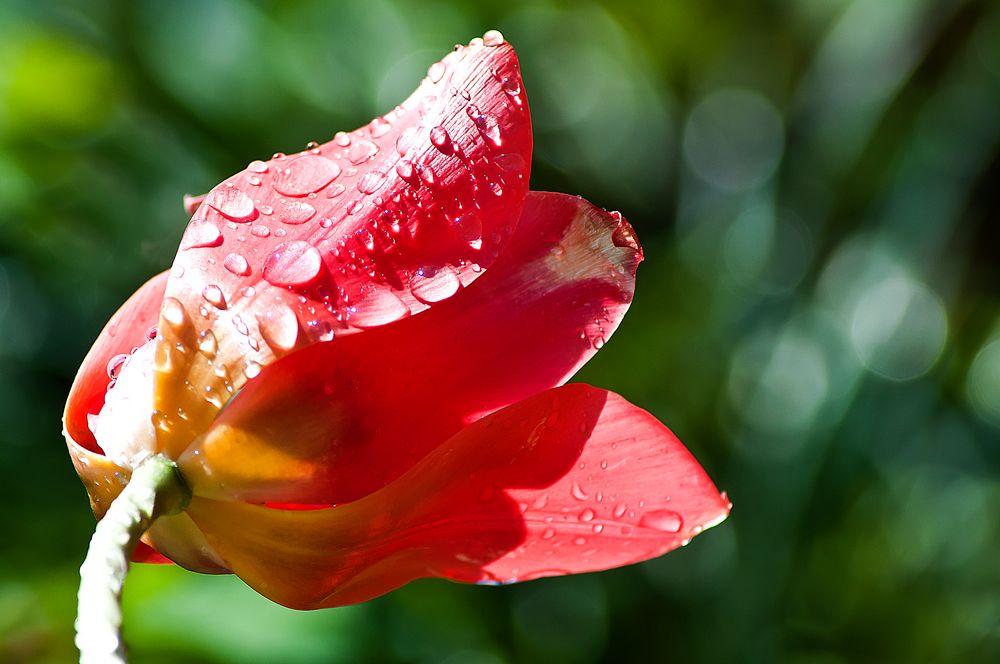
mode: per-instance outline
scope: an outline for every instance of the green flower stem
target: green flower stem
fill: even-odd
[[[146,460],[134,470],[129,482],[98,524],[81,570],[75,642],[81,654],[80,664],[113,664],[126,662],[125,649],[121,634],[121,593],[130,558],[142,535],[159,516],[178,513],[185,508],[190,498],[190,491],[173,462],[160,454]]]

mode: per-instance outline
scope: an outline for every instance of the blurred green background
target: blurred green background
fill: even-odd
[[[615,338],[580,378],[619,391],[669,424],[736,503],[730,520],[661,560],[607,573],[487,589],[426,580],[361,606],[301,614],[270,604],[232,578],[201,577],[178,569],[137,566],[126,585],[126,629],[135,662],[728,662],[1000,662],[1000,40],[1000,3],[983,0],[681,0],[591,3],[138,1],[86,0],[47,3],[7,0],[0,13],[0,662],[71,662],[76,576],[94,522],[59,435],[61,408],[77,365],[109,315],[145,278],[168,265],[183,228],[182,193],[200,193],[250,161],[358,126],[404,98],[436,58],[491,26],[500,29],[519,51],[537,137],[532,187],[580,194],[631,219],[647,249],[633,309]]]

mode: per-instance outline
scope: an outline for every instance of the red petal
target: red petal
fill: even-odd
[[[164,316],[156,404],[161,413],[159,441],[173,455],[204,430],[229,395],[276,357],[313,342],[329,340],[335,333],[381,325],[426,308],[427,301],[410,292],[409,280],[419,270],[455,269],[466,283],[493,261],[512,233],[527,191],[531,146],[530,122],[514,50],[505,43],[485,47],[481,41],[458,49],[433,66],[417,91],[399,107],[355,131],[299,154],[253,163],[209,192],[194,214],[175,262],[175,274],[167,288],[172,316]],[[210,357],[196,351],[202,344],[211,349]],[[268,333],[268,326],[279,328],[277,337]]]
[[[591,357],[616,328],[631,300],[640,252],[626,221],[573,196],[530,193],[517,233],[499,260],[485,275],[450,300],[405,321],[302,350],[265,369],[259,380],[252,381],[220,416],[210,432],[179,460],[197,494],[244,500],[334,504],[354,500],[385,485],[466,424],[488,412],[563,382]]]
[[[163,272],[147,282],[132,295],[111,318],[91,348],[78,371],[70,392],[64,412],[64,427],[68,441],[92,451],[101,452],[88,425],[88,415],[99,413],[103,404],[109,381],[107,369],[110,360],[117,355],[129,353],[149,340],[148,333],[157,322],[169,273]]]
[[[728,515],[729,505],[687,450],[653,417],[615,395],[584,385],[572,385],[549,391],[498,412],[464,429],[384,490],[345,506],[313,511],[288,511],[221,501],[200,500],[189,512],[212,544],[248,584],[275,601],[299,609],[362,602],[421,576],[440,576],[461,581],[509,581],[610,568],[651,558],[679,546]]]

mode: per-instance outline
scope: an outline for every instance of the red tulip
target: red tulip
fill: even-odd
[[[237,574],[260,593],[289,607],[312,608],[361,602],[419,577],[436,576],[464,582],[504,582],[611,568],[660,556],[725,518],[731,506],[680,442],[651,415],[606,390],[565,382],[615,331],[631,300],[641,248],[627,221],[568,194],[528,192],[531,140],[529,113],[514,50],[493,32],[435,63],[416,92],[393,111],[354,131],[294,155],[256,162],[185,206],[192,215],[172,268],[141,287],[112,318],[83,362],[66,405],[65,428],[71,456],[100,518],[142,460],[156,453],[174,460],[193,496],[181,514],[159,518],[146,533],[135,560],[172,561],[195,571]]]

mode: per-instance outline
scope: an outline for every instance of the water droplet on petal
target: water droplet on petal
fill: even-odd
[[[396,172],[401,178],[407,181],[412,181],[415,176],[415,171],[414,166],[410,161],[403,159],[396,163]]]
[[[356,165],[362,164],[372,158],[379,150],[378,146],[372,141],[365,139],[360,139],[351,145],[348,152],[348,157],[351,162]]]
[[[487,31],[483,36],[483,43],[487,46],[500,46],[504,41],[504,36],[500,31],[493,29]]]
[[[200,352],[210,359],[216,356],[218,349],[218,345],[217,340],[214,334],[211,330],[204,330],[200,335],[199,345],[198,348]]]
[[[250,274],[251,270],[248,262],[246,258],[240,254],[234,253],[229,253],[224,260],[224,267],[233,274],[239,276],[246,276]]]
[[[417,127],[407,127],[398,136],[395,143],[395,147],[400,156],[405,155],[409,148],[412,146],[413,142],[417,135]]]
[[[262,338],[275,352],[284,352],[293,349],[298,341],[299,329],[298,320],[295,313],[287,306],[282,305],[257,315],[258,324]]]
[[[410,311],[406,304],[389,289],[377,287],[369,287],[355,303],[348,308],[349,316],[348,322],[356,327],[363,328],[375,327],[396,321],[409,315]]]
[[[280,219],[283,223],[291,225],[296,225],[304,223],[316,215],[316,210],[310,203],[303,201],[280,201],[277,211]]]
[[[263,238],[270,236],[270,229],[266,226],[258,224],[253,226],[250,231],[252,235]]]
[[[588,498],[588,494],[585,492],[577,481],[574,481],[571,488],[571,493],[574,498],[578,500],[585,500]]]
[[[336,144],[342,147],[348,147],[351,143],[351,138],[349,134],[342,131],[335,133],[334,140]]]
[[[480,115],[475,118],[475,124],[481,135],[495,146],[501,146],[501,138],[499,125],[496,119],[491,115]]]
[[[514,174],[522,174],[525,170],[526,163],[523,157],[517,153],[507,153],[498,155],[495,159],[495,163],[506,172]]]
[[[378,171],[370,171],[363,176],[358,182],[357,187],[360,192],[366,194],[371,194],[381,188],[385,184],[386,174]]]
[[[334,198],[342,194],[346,189],[345,185],[335,183],[328,187],[326,194],[327,198]]]
[[[303,196],[320,190],[339,176],[341,172],[341,168],[331,160],[319,155],[307,154],[298,157],[290,161],[277,171],[273,186],[278,192],[288,196]]]
[[[295,287],[305,285],[320,275],[322,264],[321,256],[318,250],[305,241],[291,241],[279,245],[265,260],[263,267],[263,278],[273,285]]]
[[[379,138],[389,132],[392,129],[390,121],[383,117],[376,117],[368,125],[369,132],[372,138]]]
[[[461,240],[472,248],[477,250],[481,248],[482,244],[482,236],[483,224],[481,218],[476,213],[470,212],[458,216],[454,220],[452,226],[458,236]]]
[[[181,243],[181,249],[187,249],[220,246],[223,241],[222,233],[218,227],[210,223],[192,223],[187,229]]]
[[[107,376],[112,380],[116,380],[121,369],[125,362],[129,358],[129,354],[118,354],[111,358],[106,366]]]
[[[450,148],[451,142],[447,131],[443,126],[437,125],[430,129],[429,135],[432,145],[442,152],[450,153]]]
[[[247,169],[255,173],[266,173],[268,170],[268,164],[260,160],[253,160],[248,165]]]
[[[554,528],[548,527],[543,530],[541,534],[541,539],[545,540],[549,540],[553,538],[556,533]]]
[[[226,184],[218,187],[211,192],[206,200],[209,205],[230,220],[238,222],[247,222],[257,215],[253,200],[248,195],[231,185]]]
[[[587,540],[583,537],[578,537],[573,540],[573,544],[578,546],[582,546],[586,544]]]
[[[226,308],[226,300],[220,287],[216,285],[207,285],[202,292],[202,295],[204,299],[215,307],[221,309]]]
[[[416,299],[426,304],[431,304],[449,298],[457,292],[461,285],[459,278],[452,268],[446,266],[441,268],[425,267],[419,269],[414,273],[409,282],[410,290]]]
[[[259,375],[261,371],[261,365],[254,361],[250,360],[246,362],[244,370],[244,374],[247,379],[253,379]]]
[[[164,299],[161,308],[161,316],[167,324],[174,328],[181,328],[189,323],[187,313],[182,303],[174,297],[168,297]]]
[[[587,508],[581,512],[579,516],[579,520],[583,522],[589,522],[593,520],[596,515],[593,509]]]
[[[417,165],[418,172],[421,180],[427,185],[432,186],[436,183],[436,175],[433,169],[429,166]]]
[[[431,82],[435,84],[441,81],[446,71],[446,65],[440,61],[432,64],[427,71],[427,75]]]
[[[639,522],[640,526],[654,529],[665,532],[672,533],[679,532],[683,524],[682,517],[677,512],[670,510],[658,510],[649,512],[642,516]]]

